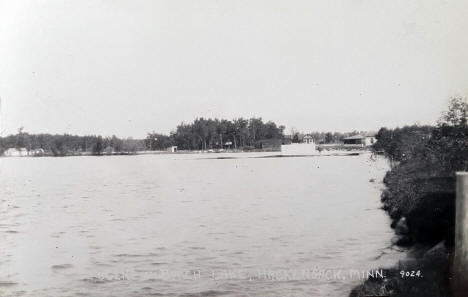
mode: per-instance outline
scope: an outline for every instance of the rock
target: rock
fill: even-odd
[[[413,242],[411,238],[412,237],[410,237],[406,235],[399,235],[401,236],[397,236],[392,239],[392,243],[395,245],[399,246],[404,247],[410,246]]]
[[[441,241],[426,252],[424,253],[423,258],[424,260],[431,261],[441,261],[447,258],[448,256],[448,252],[445,246],[445,245],[444,241]]]
[[[409,230],[407,220],[405,217],[401,217],[398,221],[395,226],[395,231],[397,235],[405,235],[409,234]]]
[[[400,216],[400,212],[397,207],[393,206],[395,207],[393,207],[389,210],[389,214],[392,219],[395,219]]]
[[[389,192],[385,190],[384,190],[381,195],[381,202],[385,202],[385,201],[389,200],[390,196]]]

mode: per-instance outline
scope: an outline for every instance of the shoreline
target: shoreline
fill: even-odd
[[[30,154],[9,156],[1,155],[0,158],[46,157],[70,157],[93,156],[99,157],[114,156],[124,156],[147,155],[170,155],[193,154],[198,154],[202,155],[209,154],[227,154],[250,153],[277,153],[277,155],[256,157],[257,158],[292,157],[306,157],[329,156],[347,156],[360,155],[366,153],[373,153],[368,147],[340,147],[329,147],[319,148],[316,153],[310,154],[282,154],[280,150],[263,150],[259,149],[251,150],[222,150],[217,151],[211,150],[212,151],[207,150],[203,151],[199,150],[181,150],[176,152],[164,151],[148,151],[122,152],[103,153],[99,154],[88,152],[72,152],[62,155],[55,155],[52,153]],[[223,157],[215,158],[210,159],[223,159]]]
[[[405,251],[406,255],[405,259],[401,260],[390,268],[382,268],[386,278],[381,278],[371,277],[353,288],[349,294],[349,297],[382,296],[403,297],[452,297],[449,281],[451,268],[449,263],[452,256],[452,251],[446,247],[444,242],[440,242],[434,246],[415,246]]]

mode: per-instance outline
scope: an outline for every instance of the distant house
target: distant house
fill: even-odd
[[[347,146],[359,146],[363,147],[366,146],[370,146],[374,144],[377,141],[375,137],[375,133],[368,133],[366,134],[359,134],[344,138],[344,145]]]
[[[28,150],[25,148],[9,148],[4,152],[4,156],[11,157],[17,157],[28,156],[29,154]]]
[[[311,137],[313,136],[307,135],[306,134],[303,138],[303,143],[312,144],[310,143],[315,143],[313,138]]]
[[[43,148],[29,150],[29,151],[25,148],[10,148],[5,151],[4,150],[3,156],[8,157],[16,157],[35,156],[44,156],[45,154],[45,152]]]
[[[45,153],[44,149],[40,148],[38,149],[34,149],[36,150],[29,151],[29,155],[36,156],[44,156],[45,154]]]
[[[167,151],[170,152],[174,153],[177,152],[177,146],[171,146],[167,148]]]
[[[294,155],[298,156],[305,155],[313,155],[317,154],[316,146],[313,138],[309,135],[305,135],[302,139],[302,143],[295,143],[285,144],[281,145],[281,154],[284,155]]]

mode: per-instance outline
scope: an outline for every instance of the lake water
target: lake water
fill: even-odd
[[[347,296],[351,288],[361,281],[346,274],[351,270],[367,270],[394,263],[402,255],[387,248],[393,235],[387,215],[380,209],[380,182],[387,168],[385,160],[371,161],[370,155],[290,158],[252,158],[260,154],[247,153],[226,155],[237,159],[211,159],[221,154],[180,154],[98,157],[34,158],[0,158],[0,296],[9,296],[286,296]]]

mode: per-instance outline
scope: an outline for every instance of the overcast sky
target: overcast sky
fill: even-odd
[[[468,94],[468,1],[409,0],[285,1],[216,1],[208,0],[172,1],[96,1],[28,1],[0,0],[0,62],[1,130],[3,135],[14,133],[23,125],[26,132],[92,134],[143,137],[151,130],[167,133],[182,121],[189,122],[198,117],[234,118],[255,116],[281,124],[304,131],[334,131],[375,130],[383,126],[391,127],[417,123],[434,123],[450,97]]]

